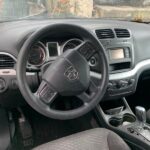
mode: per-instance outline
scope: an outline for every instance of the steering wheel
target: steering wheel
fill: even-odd
[[[67,119],[72,119],[80,116],[85,114],[94,108],[98,104],[105,94],[108,82],[108,63],[105,50],[95,35],[82,27],[76,25],[68,24],[53,24],[55,25],[50,25],[43,27],[32,34],[25,42],[22,47],[18,57],[17,68],[17,77],[19,88],[22,94],[29,105],[38,112],[46,116],[51,118],[64,120]],[[60,56],[59,55],[52,64],[48,66],[47,70],[43,73],[41,82],[37,91],[34,94],[30,89],[28,83],[27,85],[26,69],[28,58],[29,52],[32,46],[42,38],[48,36],[48,35],[53,36],[57,34],[63,34],[65,33],[74,34],[80,36],[83,40],[82,44],[75,48],[69,50],[65,52]],[[54,101],[58,95],[65,96],[75,96],[79,98],[82,102],[82,106],[79,107],[72,110],[57,110],[51,107],[52,102]],[[88,61],[95,53],[100,61],[100,65],[99,68],[100,70],[99,80],[95,82],[91,74],[90,67]]]

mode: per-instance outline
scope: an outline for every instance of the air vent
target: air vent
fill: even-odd
[[[13,68],[15,64],[15,60],[12,58],[14,57],[12,57],[8,54],[0,54],[0,69],[2,69]]]
[[[118,28],[114,29],[117,37],[120,38],[129,38],[130,36],[130,34],[128,30],[126,29],[116,29]]]
[[[116,37],[114,36],[114,32],[110,29],[98,29],[100,30],[96,30],[97,37],[100,39],[105,39],[112,38]]]

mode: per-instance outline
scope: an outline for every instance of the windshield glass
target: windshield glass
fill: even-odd
[[[65,18],[63,19],[72,18],[102,18],[115,19],[130,20],[142,22],[149,22],[150,20],[150,0],[0,0],[0,21],[7,21],[12,20],[29,18],[32,19],[38,18],[42,19],[47,18]]]

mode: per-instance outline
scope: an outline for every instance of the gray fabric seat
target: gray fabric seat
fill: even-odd
[[[126,143],[116,134],[113,132],[106,129],[101,128],[97,128],[95,129],[89,130],[79,133],[69,136],[53,141],[42,145],[38,147],[34,148],[34,150],[130,150],[130,149]]]

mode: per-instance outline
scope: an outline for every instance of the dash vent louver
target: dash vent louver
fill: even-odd
[[[99,29],[95,31],[98,38],[100,39],[104,39],[115,38],[115,37],[114,33],[112,29]]]
[[[116,37],[119,38],[129,38],[131,36],[129,30],[125,29],[123,29],[115,28],[114,31],[115,29]]]
[[[2,69],[13,68],[16,62],[15,62],[14,58],[7,54],[0,54],[0,69]]]

